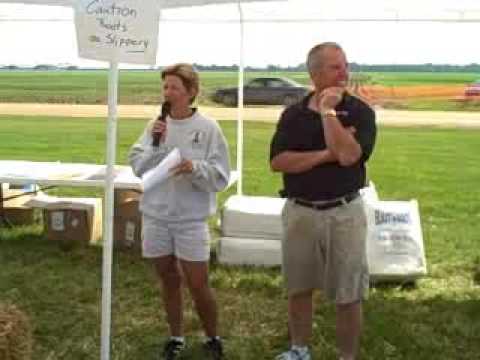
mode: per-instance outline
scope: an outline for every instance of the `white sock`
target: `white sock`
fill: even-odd
[[[183,342],[181,343],[185,344],[185,337],[181,336],[171,336],[170,339],[173,340],[180,342]]]
[[[302,346],[292,345],[292,350],[296,350],[299,354],[303,356],[304,355],[309,352],[308,346]]]
[[[207,335],[206,340],[206,341],[215,340],[221,340],[220,336],[218,336],[208,337]]]

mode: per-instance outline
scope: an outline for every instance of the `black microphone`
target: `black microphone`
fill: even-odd
[[[166,118],[169,114],[171,106],[171,104],[167,101],[165,101],[162,105],[160,114],[157,118],[157,120],[161,121],[166,122]],[[162,134],[156,133],[153,136],[152,146],[157,147],[159,146],[160,140]]]

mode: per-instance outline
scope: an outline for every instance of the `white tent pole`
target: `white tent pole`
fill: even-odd
[[[244,18],[240,0],[237,5],[239,14],[240,26],[240,53],[239,55],[240,59],[239,63],[238,82],[237,128],[237,170],[238,174],[237,189],[237,195],[243,195],[243,121],[244,99]]]
[[[107,161],[105,189],[105,201],[103,233],[103,259],[102,282],[102,313],[101,336],[101,360],[110,360],[111,316],[112,265],[113,235],[113,211],[114,189],[114,169],[116,150],[117,126],[117,104],[118,82],[118,64],[115,60],[110,62],[108,89],[108,115],[107,138],[107,147],[106,151],[107,155]]]

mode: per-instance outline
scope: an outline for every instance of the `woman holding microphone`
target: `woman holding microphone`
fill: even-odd
[[[165,68],[161,74],[165,102],[163,106],[162,115],[148,124],[140,138],[132,147],[129,154],[129,161],[135,174],[140,177],[147,171],[153,168],[175,148],[179,149],[182,159],[179,165],[171,169],[173,175],[153,189],[144,193],[139,206],[143,216],[143,234],[142,253],[145,258],[152,259],[158,277],[163,289],[162,294],[171,338],[166,342],[162,358],[169,360],[177,358],[185,347],[185,341],[183,331],[183,311],[182,280],[184,280],[190,292],[207,337],[204,346],[211,359],[223,359],[223,346],[217,332],[217,305],[208,281],[209,240],[210,240],[207,218],[216,212],[216,193],[227,187],[230,173],[228,148],[224,135],[216,122],[208,119],[191,106],[199,92],[199,75],[191,65],[180,63]]]

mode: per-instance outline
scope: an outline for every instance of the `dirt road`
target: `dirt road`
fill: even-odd
[[[377,120],[379,124],[389,126],[424,126],[472,128],[480,128],[480,112],[454,112],[432,111],[412,111],[377,109]],[[0,115],[30,115],[80,117],[107,117],[107,105],[86,105],[50,104],[5,103],[0,103]],[[252,120],[268,122],[276,122],[282,110],[282,107],[249,107],[244,109],[244,119],[248,121]],[[118,117],[131,118],[152,118],[157,112],[159,107],[148,105],[118,105]],[[208,116],[220,120],[237,120],[237,108],[201,107],[200,111]]]

